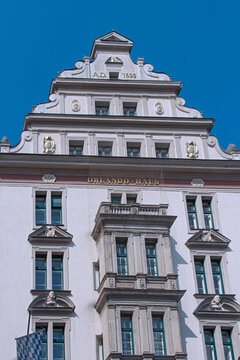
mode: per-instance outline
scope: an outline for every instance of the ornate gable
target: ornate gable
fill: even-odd
[[[91,58],[95,58],[99,50],[104,51],[111,51],[115,50],[129,52],[129,54],[131,50],[134,42],[115,31],[112,31],[96,39],[94,42],[91,53]]]
[[[222,248],[226,248],[228,247],[231,240],[226,237],[218,232],[212,229],[208,230],[201,230],[195,234],[189,239],[186,241],[185,245],[190,248],[215,248],[213,249]]]
[[[34,243],[40,242],[43,243],[56,243],[61,244],[70,243],[72,240],[72,235],[67,232],[61,228],[57,226],[53,225],[44,225],[29,235],[28,240],[29,242]]]

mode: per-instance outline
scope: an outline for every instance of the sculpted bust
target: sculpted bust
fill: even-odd
[[[47,306],[51,305],[55,305],[56,303],[56,298],[54,292],[55,291],[50,291],[48,296],[47,297],[45,302]]]
[[[211,302],[210,307],[213,310],[222,310],[222,306],[220,297],[219,295],[215,295]]]

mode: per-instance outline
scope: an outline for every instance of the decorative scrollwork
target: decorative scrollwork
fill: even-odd
[[[44,138],[43,145],[43,151],[46,153],[54,153],[55,151],[55,143],[54,139],[50,136],[48,136]]]
[[[187,157],[192,158],[197,158],[198,156],[198,148],[197,144],[193,141],[191,140],[186,143],[186,147]]]

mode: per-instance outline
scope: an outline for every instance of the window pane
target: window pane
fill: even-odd
[[[133,146],[129,146],[128,144],[127,149],[127,156],[130,157],[140,157],[140,145]]]
[[[36,195],[35,215],[36,217],[35,222],[36,220],[36,225],[42,225],[46,223],[46,195]]]
[[[64,346],[64,327],[60,327],[54,326],[53,329],[53,359],[56,360],[64,360],[65,353]]]
[[[168,153],[168,148],[166,148],[156,147],[156,157],[159,158],[168,158],[169,154]]]
[[[137,195],[127,195],[127,204],[133,204],[137,202]]]
[[[111,195],[111,202],[114,203],[121,203],[121,195]]]
[[[166,355],[166,351],[164,333],[163,320],[162,316],[153,316],[152,321],[153,327],[153,331],[154,345],[155,355]]]
[[[136,116],[136,107],[130,107],[124,106],[123,110],[124,114],[124,116]]]
[[[52,289],[55,290],[62,290],[63,288],[63,256],[61,255],[53,255],[52,260]]]
[[[191,200],[188,199],[187,202],[187,208],[188,214],[189,226],[191,230],[199,228],[198,227],[198,223],[196,209],[195,203],[195,199]]]
[[[47,287],[47,274],[46,259],[46,255],[38,254],[36,254],[35,274],[35,288],[38,290],[45,290]]]
[[[213,276],[214,285],[216,294],[224,294],[224,289],[222,275],[220,263],[221,260],[219,259],[211,259],[212,272]]]
[[[108,115],[109,113],[109,106],[96,106],[96,115],[101,115],[99,116]]]
[[[226,330],[222,329],[222,339],[224,351],[225,358],[223,359],[228,360],[234,360],[234,356],[232,343],[231,336],[231,330]]]
[[[123,354],[126,355],[130,355],[134,354],[133,341],[132,324],[132,320],[131,315],[127,316],[123,315],[125,316],[121,316],[121,320],[122,336],[122,346]]]
[[[69,154],[72,155],[83,155],[83,145],[79,145],[81,144],[77,145],[70,145],[69,148]]]
[[[111,156],[112,154],[112,146],[110,145],[106,145],[108,146],[99,146],[98,149],[98,155],[101,156]]]
[[[125,242],[118,242],[116,243],[117,261],[117,267],[118,275],[128,275],[128,270],[127,251],[127,243]]]
[[[195,267],[196,277],[198,289],[198,293],[202,294],[206,294],[207,293],[207,289],[205,273],[204,264],[204,259],[196,259],[194,260],[195,264]]]
[[[146,242],[146,253],[147,267],[148,275],[151,276],[157,276],[158,274],[157,264],[156,251],[156,245],[154,244],[147,244]]]
[[[57,225],[62,223],[62,199],[61,195],[52,195],[51,200],[51,212],[52,224],[56,224]]]
[[[42,339],[41,360],[47,360],[48,356],[47,355],[47,327],[46,325],[42,325],[40,324],[36,326],[36,331],[38,331],[44,329],[43,337]]]
[[[211,206],[211,201],[210,199],[208,200],[203,199],[202,202],[204,216],[205,226],[206,229],[214,228],[213,218]]]
[[[214,337],[214,330],[212,329],[206,329],[204,330],[205,344],[206,348],[207,360],[217,360],[215,344]]]

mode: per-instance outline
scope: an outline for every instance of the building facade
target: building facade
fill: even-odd
[[[20,142],[13,148],[5,136],[0,143],[1,241],[1,343],[0,358],[14,360],[16,356],[15,338],[41,328],[45,328],[42,359],[55,360],[147,360],[181,360],[238,359],[240,352],[239,338],[240,292],[238,281],[240,244],[238,237],[240,193],[240,152],[232,144],[226,152],[222,150],[216,138],[210,135],[214,120],[203,116],[198,110],[184,106],[185,100],[179,96],[182,84],[163,73],[153,71],[153,66],[139,57],[135,64],[129,56],[134,42],[113,31],[93,41],[91,55],[76,63],[74,69],[62,71],[52,82],[48,102],[38,105],[26,116]]]

